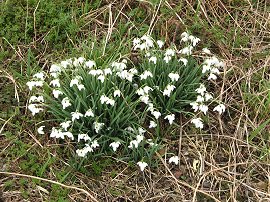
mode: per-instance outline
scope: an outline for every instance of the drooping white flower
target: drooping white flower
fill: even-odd
[[[173,156],[169,158],[169,163],[175,163],[173,164],[178,165],[179,161],[179,157],[177,156]]]
[[[148,59],[150,61],[148,62],[153,62],[155,65],[157,62],[157,57],[153,56]]]
[[[107,106],[108,105],[114,106],[115,104],[115,100],[111,99],[108,99],[106,102]]]
[[[63,92],[57,89],[53,89],[52,93],[55,98],[58,98],[60,94],[61,96],[63,94]]]
[[[139,99],[140,101],[146,104],[149,104],[150,101],[149,100],[150,98],[148,97],[150,96],[146,94],[139,97]]]
[[[100,123],[96,121],[93,123],[94,127],[96,133],[100,133],[99,132],[103,127],[105,124],[104,123]]]
[[[81,118],[79,117],[83,117],[83,114],[77,111],[75,112],[71,112],[72,118],[73,123],[76,119],[77,119],[77,120]]]
[[[165,56],[174,56],[175,54],[175,50],[171,49],[167,49],[165,53]]]
[[[46,126],[40,126],[37,130],[38,134],[45,134],[44,131],[44,127]]]
[[[196,102],[200,102],[200,103],[204,102],[204,97],[200,95],[198,95],[196,101]]]
[[[94,114],[92,109],[91,108],[87,110],[84,116],[87,117],[94,117]]]
[[[191,55],[192,54],[193,46],[188,46],[184,48],[179,51],[180,54]]]
[[[94,140],[91,144],[92,149],[93,148],[95,148],[99,147],[99,145],[97,141],[98,140]]]
[[[60,125],[66,132],[67,130],[71,125],[71,121],[68,121],[60,123]]]
[[[203,104],[202,104],[200,105],[199,106],[199,110],[202,111],[206,116],[206,114],[208,110],[208,106]]]
[[[150,71],[146,70],[140,75],[140,80],[147,79],[147,77],[153,77],[152,73]]]
[[[39,72],[35,74],[34,73],[33,77],[41,80],[44,80],[44,73],[43,72]]]
[[[114,62],[110,65],[113,67],[114,67],[114,71],[120,72],[124,70],[125,68],[126,70],[126,66],[127,67],[125,62]]]
[[[162,114],[158,111],[151,111],[151,113],[157,120],[161,115]]]
[[[203,127],[203,123],[201,118],[194,118],[196,119],[192,119],[191,122],[192,123],[194,124],[196,128],[198,128],[202,129]]]
[[[69,59],[65,61],[61,61],[61,63],[60,63],[63,68],[66,69],[67,67],[72,65],[72,61],[73,60]]]
[[[59,129],[55,129],[57,128],[53,127],[51,132],[50,135],[51,138],[59,138],[64,139],[64,136],[61,130]]]
[[[86,89],[84,88],[86,87],[82,84],[79,84],[77,87],[79,91]]]
[[[208,80],[216,80],[217,78],[217,76],[215,74],[211,73],[210,74],[208,78]]]
[[[197,93],[202,95],[203,96],[206,90],[206,86],[205,88],[204,84],[200,84],[200,87],[195,90]]]
[[[138,129],[139,134],[142,135],[146,132],[146,130],[140,127]]]
[[[199,104],[196,102],[192,102],[189,104],[192,106],[192,110],[193,108],[195,113],[199,108]]]
[[[217,111],[219,114],[223,114],[221,113],[225,112],[225,105],[224,104],[220,104],[216,106],[213,110],[213,111]]]
[[[36,102],[44,102],[44,98],[41,94],[41,96],[31,96],[29,100],[29,103]]]
[[[35,115],[36,114],[40,112],[43,111],[43,108],[37,107],[40,105],[35,104],[32,104],[28,105],[28,108],[31,112],[34,117]]]
[[[183,62],[184,66],[187,66],[188,60],[184,58],[180,58],[179,61]]]
[[[207,48],[203,48],[202,51],[203,53],[207,54],[211,54],[211,51]]]
[[[149,35],[143,35],[141,38],[141,40],[144,40],[145,42],[141,44],[140,48],[141,50],[148,49],[149,49],[149,48],[154,46],[154,43],[152,39]]]
[[[105,77],[102,73],[102,75],[99,75],[97,79],[101,81],[101,83],[104,83],[105,79]]]
[[[37,87],[42,87],[43,85],[43,81],[30,81],[25,84],[29,87],[30,92],[33,88],[34,87],[36,86]]]
[[[80,142],[80,140],[89,141],[90,140],[91,142],[91,138],[86,134],[78,134],[78,142]]]
[[[130,142],[130,146],[129,144],[128,148],[133,149],[134,148],[138,148],[139,142],[137,140],[133,140]]]
[[[163,92],[163,95],[166,96],[170,97],[171,93],[176,87],[174,85],[168,84],[165,88]]]
[[[74,137],[72,133],[68,131],[64,132],[61,132],[63,136],[66,136],[72,140],[74,140]]]
[[[111,76],[112,72],[111,68],[106,68],[105,70],[104,68],[104,73],[105,75],[109,75],[110,74]]]
[[[209,65],[203,65],[202,68],[202,72],[203,74],[206,73],[206,72],[211,70],[211,66]]]
[[[50,68],[50,73],[57,73],[61,72],[61,66],[57,64],[52,64]]]
[[[77,85],[78,86],[80,82],[81,81],[77,78],[73,78],[75,79],[72,79],[70,83],[70,87],[73,87],[73,85]]]
[[[169,73],[168,77],[169,75],[169,78],[173,81],[171,82],[177,81],[178,81],[178,80],[180,77],[178,73],[171,73],[173,72]]]
[[[160,40],[158,40],[156,41],[159,48],[162,48],[164,44],[164,42]]]
[[[115,142],[110,143],[110,145],[108,146],[112,147],[112,148],[115,153],[118,147],[119,147],[121,143],[119,141]]]
[[[167,63],[172,59],[171,56],[166,56],[162,59]]]
[[[90,69],[91,69],[91,68],[96,66],[96,62],[91,60],[89,60],[85,62],[85,67],[86,67]]]
[[[137,164],[140,168],[140,169],[143,173],[144,169],[149,165],[145,162],[140,162],[142,161],[138,162]]]
[[[181,41],[185,42],[188,41],[189,34],[187,32],[183,32],[181,35]]]
[[[209,93],[205,93],[205,101],[209,101],[209,100],[213,99],[213,96]]]
[[[72,105],[68,97],[65,97],[61,102],[61,103],[63,107],[63,109],[64,109]]]
[[[119,90],[115,90],[114,93],[114,97],[120,97],[121,95],[121,91]]]
[[[155,128],[157,126],[156,122],[152,121],[150,121],[149,129],[150,128]]]
[[[195,47],[200,41],[200,39],[196,37],[192,38],[191,42],[193,47]]]
[[[54,87],[60,87],[60,83],[59,79],[55,79],[51,81],[50,84],[51,85]]]
[[[173,114],[171,114],[166,116],[163,118],[168,120],[170,125],[172,124],[175,119],[175,115]]]

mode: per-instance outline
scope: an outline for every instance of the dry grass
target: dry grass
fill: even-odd
[[[224,59],[226,66],[223,79],[216,83],[211,83],[211,87],[219,93],[219,99],[226,103],[227,111],[225,115],[219,116],[209,114],[209,127],[205,133],[200,134],[192,132],[186,127],[181,128],[177,133],[179,140],[168,139],[168,146],[156,156],[162,160],[158,169],[148,169],[143,174],[133,169],[127,163],[119,162],[103,170],[100,177],[90,177],[75,171],[72,180],[59,183],[53,171],[61,169],[61,165],[70,165],[66,156],[59,160],[59,166],[49,169],[48,179],[41,179],[48,183],[44,187],[35,185],[30,180],[26,187],[31,190],[28,201],[48,201],[50,195],[48,187],[56,183],[71,189],[66,200],[75,201],[219,201],[270,201],[270,185],[269,140],[265,137],[269,132],[269,126],[264,127],[250,143],[248,140],[249,134],[270,118],[262,115],[270,105],[265,106],[270,87],[261,90],[260,82],[270,79],[269,69],[270,65],[270,2],[259,0],[254,4],[251,0],[235,1],[221,1],[217,0],[201,1],[201,6],[197,8],[196,1],[181,1],[164,1],[156,6],[154,11],[152,5],[143,1],[139,3],[131,1],[125,1],[120,4],[116,0],[111,4],[105,1],[102,7],[81,17],[90,20],[81,27],[83,34],[87,35],[86,28],[90,28],[97,37],[104,36],[109,43],[113,33],[119,31],[117,26],[120,21],[130,21],[133,29],[137,29],[140,24],[126,14],[137,7],[146,10],[146,19],[140,23],[152,23],[149,32],[154,32],[175,43],[179,40],[179,34],[193,25],[195,14],[201,29],[193,31],[198,33],[204,42],[211,41],[211,47],[214,52]],[[17,162],[22,159],[18,155],[13,162],[0,161],[0,191],[0,197],[7,201],[23,201],[21,186],[18,182],[12,190],[4,190],[4,183],[11,179],[15,181],[25,177],[32,179],[37,177],[32,175],[22,174]],[[50,149],[52,156],[58,155],[53,142],[47,138],[40,139],[26,128],[27,124],[24,120],[22,127],[16,134],[20,139],[25,139],[30,145],[27,151],[35,150],[38,155],[42,155],[44,149]],[[180,166],[170,166],[159,156],[173,150],[180,154]],[[3,153],[13,144],[14,139],[6,140],[0,133],[0,158],[4,159]],[[12,118],[0,120],[4,124],[0,128],[0,132],[6,128],[11,129],[16,128]],[[8,72],[8,77],[16,90],[15,96],[25,94],[17,88],[17,83]],[[17,59],[23,58],[24,52],[22,47],[16,47]],[[37,56],[46,65],[45,57],[46,51]],[[250,95],[261,97],[259,101],[250,100]],[[238,45],[239,40],[248,38],[247,43]],[[180,12],[176,10],[180,2],[184,5]],[[115,176],[110,175],[112,170],[117,171]],[[179,125],[185,125],[184,121],[179,120]],[[160,9],[167,9],[168,13],[161,12]],[[213,30],[221,33],[215,35]],[[229,35],[230,30],[236,30]],[[74,46],[80,52],[80,47]],[[10,62],[6,60],[5,66]],[[14,173],[5,172],[10,171]]]

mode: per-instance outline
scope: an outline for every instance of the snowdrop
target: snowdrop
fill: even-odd
[[[70,106],[72,105],[68,97],[65,97],[61,102],[63,109],[65,109]]]
[[[140,127],[138,129],[139,134],[142,135],[146,132],[146,130]],[[144,138],[138,136],[137,139],[137,140],[142,140]],[[139,138],[140,139],[138,139],[138,138]],[[142,139],[141,139],[141,138],[142,138]]]
[[[113,67],[114,71],[120,72],[124,70],[125,68],[126,70],[126,66],[127,67],[125,62],[114,62],[110,65]]]
[[[53,127],[51,132],[50,135],[51,138],[59,138],[64,139],[64,137],[61,130],[59,130],[54,127]]]
[[[85,112],[84,117],[94,117],[94,114],[92,109],[91,108],[89,109]]]
[[[105,79],[105,76],[103,75],[99,75],[97,79],[101,81],[101,83],[104,83]]]
[[[55,98],[58,98],[60,94],[61,96],[63,94],[63,92],[57,89],[53,89],[52,93]]]
[[[112,74],[112,70],[110,68],[106,68],[105,70],[104,68],[104,74],[107,75],[111,75]]]
[[[171,73],[173,72],[169,73],[168,77],[169,75],[169,78],[173,81],[171,82],[177,81],[178,81],[178,80],[180,77],[178,73]]]
[[[210,50],[207,48],[203,48],[202,51],[203,53],[207,54],[211,54]]]
[[[84,140],[86,142],[87,141],[91,141],[91,138],[86,134],[78,134],[78,142],[81,142],[79,141]]]
[[[129,145],[128,148],[133,149],[134,148],[138,148],[139,142],[136,140],[132,140]]]
[[[82,77],[80,76],[76,76],[75,78],[71,80],[70,85],[71,88],[73,85],[77,85],[77,86],[81,83]]]
[[[61,72],[61,66],[56,64],[52,64],[50,68],[50,73],[57,73]]]
[[[62,135],[65,136],[66,136],[72,140],[74,140],[74,137],[72,133],[68,131],[66,132],[62,132]]]
[[[94,140],[91,144],[92,149],[93,148],[95,148],[99,147],[99,145],[97,141],[98,140]]]
[[[179,157],[178,156],[174,156],[169,158],[169,163],[175,163],[173,164],[178,165],[179,161]]]
[[[213,111],[217,111],[219,114],[223,114],[221,113],[225,112],[225,105],[224,104],[220,104],[216,106],[213,110]]]
[[[164,44],[164,42],[160,40],[158,40],[156,41],[159,48],[162,48]]]
[[[34,73],[33,77],[41,80],[44,80],[44,73],[42,72],[40,72],[35,74]]]
[[[45,134],[44,131],[44,127],[46,126],[40,126],[37,130],[38,134]]]
[[[84,88],[86,87],[82,84],[79,84],[77,87],[79,91],[86,89]]]
[[[118,147],[119,147],[121,143],[119,141],[115,142],[110,143],[110,145],[108,146],[112,147],[112,148],[115,153]]]
[[[158,111],[151,111],[151,113],[157,120],[161,115],[162,114]]]
[[[94,129],[96,133],[99,133],[101,129],[102,129],[105,124],[104,123],[100,123],[96,121],[92,124],[94,125]]]
[[[193,47],[192,46],[188,46],[184,48],[179,51],[180,54],[189,55],[193,54],[192,53]]]
[[[30,81],[25,84],[29,87],[30,92],[33,88],[34,87],[42,87],[43,85],[43,81]]]
[[[155,65],[157,62],[157,57],[153,56],[148,59],[150,61],[148,62],[153,62]]]
[[[166,56],[162,59],[167,63],[170,63],[168,62],[172,59],[171,56]]]
[[[54,87],[60,87],[60,83],[59,79],[55,79],[51,81],[50,84],[51,85]]]
[[[72,61],[73,60],[69,59],[65,61],[61,61],[61,63],[60,63],[63,68],[66,69],[67,67],[72,65]]]
[[[171,93],[176,87],[174,85],[168,84],[165,88],[163,92],[163,95],[166,96],[170,97]]]
[[[75,111],[77,112],[71,112],[72,118],[73,123],[76,119],[77,119],[77,120],[81,118],[79,117],[83,117],[83,114],[79,112]]]
[[[71,121],[68,121],[60,123],[60,125],[66,132],[67,130],[71,125]]]
[[[43,111],[43,108],[37,107],[40,105],[35,104],[32,104],[28,105],[28,108],[31,112],[34,117],[35,115],[36,114],[40,112]]]
[[[208,110],[208,106],[203,104],[202,104],[200,105],[199,106],[199,110],[202,111],[206,116],[206,114]]]
[[[96,66],[96,62],[91,60],[89,60],[85,62],[85,67],[89,68],[90,69]]]
[[[119,90],[115,90],[114,93],[114,97],[120,97],[121,93],[121,91]]]
[[[44,97],[42,96],[31,96],[29,100],[29,103],[36,102],[44,102]]]
[[[192,119],[191,122],[192,123],[194,124],[196,128],[198,128],[202,129],[203,127],[203,123],[201,118],[194,118],[196,119]]]
[[[205,93],[205,101],[209,101],[209,100],[213,99],[213,96],[209,93]]]
[[[206,90],[206,86],[205,88],[204,84],[200,84],[200,87],[195,90],[198,94],[204,95],[204,94]]]
[[[149,129],[150,128],[155,128],[157,126],[156,122],[152,121],[150,121]]]
[[[179,61],[179,62],[183,62],[184,66],[187,66],[188,60],[184,58],[180,58]]]
[[[181,35],[181,41],[186,42],[188,41],[189,34],[187,32],[183,32]]]
[[[175,115],[173,114],[171,114],[166,116],[163,118],[168,120],[170,125],[172,124],[175,119]]]
[[[140,80],[147,79],[147,77],[153,77],[152,73],[150,71],[146,70],[140,75]]]
[[[137,164],[140,168],[140,169],[143,173],[144,169],[149,165],[145,162],[140,162],[142,161],[138,162]]]

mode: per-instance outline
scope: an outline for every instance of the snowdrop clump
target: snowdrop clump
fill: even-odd
[[[193,53],[201,39],[184,32],[181,36],[181,43],[167,47],[165,42],[161,40],[154,40],[150,35],[145,35],[140,38],[135,38],[132,43],[132,51],[139,55],[141,63],[134,65],[129,57],[109,60],[96,49],[96,54],[89,60],[83,57],[71,58],[51,65],[48,72],[42,71],[33,75],[33,79],[26,84],[33,95],[29,98],[28,108],[34,117],[40,113],[50,113],[54,118],[54,127],[41,126],[36,130],[40,134],[49,134],[52,138],[68,140],[76,147],[75,153],[82,158],[97,153],[107,153],[121,156],[130,155],[142,171],[148,166],[149,158],[162,146],[158,142],[161,128],[159,124],[163,123],[169,128],[177,126],[178,114],[190,114],[190,110],[194,115],[190,122],[194,124],[196,128],[203,129],[203,118],[211,108],[210,104],[215,102],[214,94],[207,91],[207,83],[218,79],[224,64],[205,47],[202,51],[203,62],[199,65]],[[225,105],[219,102],[212,111],[222,114],[225,110]],[[174,156],[169,159],[169,163],[179,164],[179,157]]]

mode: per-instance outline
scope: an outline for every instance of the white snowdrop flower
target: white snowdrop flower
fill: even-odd
[[[34,87],[36,86],[37,87],[42,87],[43,85],[43,81],[30,81],[25,84],[29,87],[30,92],[33,88]]]
[[[212,73],[216,74],[220,74],[220,72],[218,68],[213,68],[209,71]]]
[[[153,91],[153,89],[151,87],[147,86],[146,86],[143,88],[144,94],[148,94],[150,92],[148,91]]]
[[[96,66],[96,62],[91,60],[89,60],[85,62],[85,67],[89,68],[90,69]]]
[[[139,144],[144,138],[144,136],[141,134],[136,136],[136,140]]]
[[[173,164],[178,165],[179,161],[179,157],[178,156],[174,156],[169,158],[169,163],[175,163]]]
[[[151,56],[150,52],[147,51],[145,54],[145,57],[150,57]]]
[[[79,157],[85,157],[87,153],[86,153],[84,149],[77,149],[76,152]]]
[[[103,94],[100,99],[101,103],[102,104],[106,103],[109,98]]]
[[[91,142],[91,138],[86,134],[78,134],[78,142],[80,142],[80,140],[89,141],[90,140]]]
[[[69,61],[61,61],[61,63],[60,63],[63,68],[65,69],[69,66],[73,64]]]
[[[83,114],[79,112],[75,111],[77,112],[71,112],[72,118],[73,123],[76,119],[77,119],[77,120],[81,118],[79,117],[83,117]]]
[[[160,40],[158,40],[156,41],[159,48],[162,48],[164,44],[164,42]]]
[[[119,147],[121,143],[119,141],[115,142],[110,143],[110,145],[108,146],[112,147],[112,148],[115,153],[118,147]]]
[[[148,62],[153,62],[155,65],[157,62],[157,57],[153,56],[148,59],[150,61]]]
[[[118,72],[115,74],[121,78],[121,79],[125,79],[131,82],[132,82],[133,76],[134,75],[126,70],[122,70],[124,71]]]
[[[84,63],[86,59],[83,57],[79,57],[77,60],[79,64],[83,64]]]
[[[44,131],[44,127],[46,126],[40,126],[37,130],[38,134],[45,134]]]
[[[213,96],[209,93],[205,93],[205,101],[209,101],[209,100],[213,99]]]
[[[150,121],[149,129],[150,128],[154,128],[158,125],[153,121]]]
[[[97,71],[94,69],[91,70],[87,73],[94,76],[98,75],[97,74]]]
[[[108,99],[106,102],[107,106],[108,105],[114,106],[115,104],[115,100],[111,99]]]
[[[106,75],[110,74],[111,75],[112,74],[112,70],[110,68],[106,68],[105,70],[104,68],[104,74]]]
[[[224,104],[220,104],[216,106],[213,110],[213,111],[217,111],[219,114],[223,114],[221,113],[225,112],[225,105]]]
[[[134,131],[134,129],[133,128],[129,126],[129,128],[128,126],[125,130],[133,133]]]
[[[167,49],[165,53],[165,56],[174,56],[175,54],[175,50],[171,49]]]
[[[152,38],[148,35],[144,35],[141,37],[142,38],[140,39],[145,41],[145,46],[146,44],[145,48],[147,49],[154,46],[154,44]]]
[[[127,59],[122,59],[122,63],[128,64],[126,63],[128,62]]]
[[[147,111],[151,111],[150,112],[154,111],[154,107],[152,102],[151,104],[150,101],[148,104]]]
[[[86,87],[82,84],[80,84],[77,86],[79,91],[86,89],[84,88]]]
[[[195,118],[197,119],[192,119],[191,122],[192,123],[194,124],[196,128],[198,128],[202,129],[203,127],[203,123],[201,118]]]
[[[142,88],[138,88],[140,89],[137,89],[136,93],[139,95],[141,95],[141,96],[145,94],[144,89]]]
[[[152,73],[150,71],[146,70],[140,75],[140,80],[147,79],[147,77],[153,77]]]
[[[54,79],[59,78],[57,77],[61,74],[57,72],[53,72],[49,74],[52,76],[50,77],[56,78]]]
[[[158,111],[151,111],[151,113],[157,120],[161,115],[162,114]]]
[[[133,149],[134,148],[138,148],[139,142],[137,140],[133,140],[130,142],[130,146],[129,144],[128,148]]]
[[[211,54],[211,51],[207,48],[203,48],[202,51],[203,53],[207,54]]]
[[[206,90],[206,86],[205,88],[204,84],[200,84],[200,87],[195,90],[198,94],[204,95],[204,94]]]
[[[166,116],[163,118],[168,120],[170,125],[172,124],[175,119],[175,115],[173,114],[171,114]]]
[[[139,44],[140,44],[141,40],[138,38],[134,38],[133,41],[133,46],[137,47],[135,46]],[[134,47],[134,49],[135,49],[135,48]]]
[[[129,73],[133,74],[137,74],[138,72],[139,71],[135,68],[131,68],[129,71]]]
[[[193,47],[195,47],[201,40],[199,38],[195,37],[194,36],[193,40],[191,40]]]
[[[202,72],[203,74],[206,73],[206,72],[211,70],[211,66],[210,65],[206,65],[206,64],[202,66]]]
[[[204,97],[200,95],[198,95],[196,101],[197,102],[204,102]]]
[[[184,58],[180,58],[179,61],[180,63],[180,61],[183,62],[184,66],[187,66],[188,60]]]
[[[60,87],[60,83],[59,79],[55,79],[51,81],[50,84],[51,85],[54,87]]]
[[[78,86],[80,82],[77,78],[73,79],[72,79],[70,83],[70,87],[73,87],[73,85],[77,85]]]
[[[149,96],[147,95],[143,95],[139,97],[139,100],[144,103],[147,104],[149,103]]]
[[[193,108],[195,113],[199,108],[199,106],[197,102],[193,102],[189,104],[192,106],[192,110]]]
[[[211,72],[208,78],[208,80],[212,80],[210,79],[215,80],[217,79],[217,76],[214,74],[212,73]]]
[[[39,72],[35,74],[34,73],[33,77],[41,80],[44,80],[44,73],[43,72]]]
[[[193,47],[192,46],[188,46],[184,48],[179,51],[180,54],[191,55],[192,53]]]
[[[115,90],[114,93],[114,97],[120,97],[121,95],[121,91],[119,90]]]
[[[64,109],[72,105],[68,97],[65,97],[61,102],[61,103],[63,107],[63,109]]]
[[[171,60],[171,56],[166,56],[162,59],[167,63]]]
[[[98,140],[94,140],[91,144],[92,149],[93,148],[95,148],[99,147],[99,145],[97,141]]]
[[[72,133],[68,131],[66,132],[62,132],[63,136],[66,136],[72,140],[74,140],[74,137]]]
[[[38,107],[38,105],[36,104],[32,104],[28,105],[28,108],[31,112],[34,117],[35,115],[36,114],[40,112],[43,111],[43,108]]]
[[[168,77],[169,75],[169,78],[173,81],[171,82],[177,81],[178,81],[178,80],[180,77],[178,73],[171,73],[173,72],[169,73]]]
[[[29,103],[36,102],[44,102],[44,98],[41,94],[41,96],[31,96],[29,100]]]
[[[114,67],[114,71],[120,72],[124,70],[125,68],[126,70],[127,65],[126,67],[126,63],[120,62],[114,62],[110,65],[113,67]]]
[[[94,127],[96,133],[100,133],[99,132],[105,124],[104,123],[100,123],[96,121],[93,123]]]
[[[104,83],[105,77],[104,75],[99,75],[97,79],[101,81],[101,83]]]
[[[142,135],[146,132],[146,130],[140,127],[138,129],[139,134]]]
[[[71,125],[71,121],[68,121],[60,123],[60,125],[66,132],[67,130]]]
[[[163,93],[164,96],[166,96],[170,97],[171,93],[176,87],[173,85],[168,84],[164,90]]]
[[[50,135],[51,138],[60,138],[64,139],[64,137],[61,130],[59,130],[54,127],[53,127],[51,132]]]
[[[208,110],[208,106],[206,105],[201,104],[200,106],[199,104],[199,110],[202,111],[206,116],[206,114]]]
[[[85,117],[94,117],[94,114],[91,108],[87,110],[84,116]]]
[[[149,165],[145,162],[140,162],[142,161],[138,162],[137,164],[140,168],[140,169],[143,173],[144,169]]]
[[[50,73],[56,73],[61,72],[61,66],[56,64],[52,64],[50,68]]]
[[[53,89],[52,93],[55,98],[58,98],[60,94],[61,96],[63,94],[63,92],[57,89]]]
[[[181,41],[185,42],[188,41],[189,34],[187,32],[183,32],[181,35]]]

